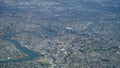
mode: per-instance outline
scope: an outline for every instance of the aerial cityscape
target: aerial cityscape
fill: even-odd
[[[118,0],[0,0],[0,68],[120,68],[120,1]]]

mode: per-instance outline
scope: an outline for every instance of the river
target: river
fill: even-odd
[[[16,40],[11,39],[14,34],[9,34],[8,33],[4,34],[1,38],[3,40],[9,41],[14,44],[16,48],[28,55],[27,57],[22,58],[18,59],[20,58],[12,60],[0,60],[0,63],[4,63],[13,62],[20,62],[30,60],[32,60],[40,56],[41,55],[37,53],[32,50],[28,49],[29,48],[24,47]]]

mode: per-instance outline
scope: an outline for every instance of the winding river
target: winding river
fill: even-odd
[[[23,58],[11,60],[0,60],[0,63],[4,63],[13,62],[20,62],[30,60],[32,60],[40,56],[41,55],[37,53],[32,50],[28,50],[30,49],[24,47],[16,40],[11,39],[13,35],[14,36],[16,34],[9,34],[8,33],[4,34],[1,38],[3,40],[9,41],[14,44],[16,48],[28,55],[28,56]]]

